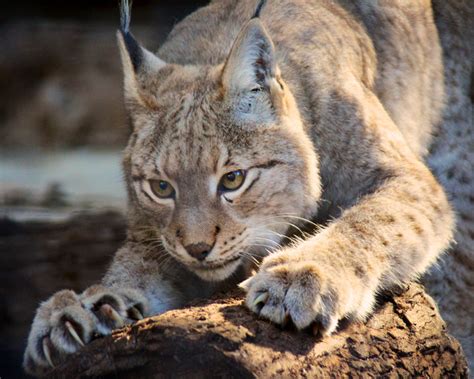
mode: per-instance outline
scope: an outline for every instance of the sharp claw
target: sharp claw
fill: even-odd
[[[313,323],[312,328],[312,332],[314,337],[320,338],[322,336],[321,329],[320,325],[317,323]]]
[[[76,342],[82,346],[84,346],[84,343],[77,333],[73,326],[72,325],[68,320],[67,322],[66,320],[65,325],[71,335],[75,340]]]
[[[116,322],[116,327],[119,328],[123,326],[124,324],[124,322],[122,318],[113,307],[108,304],[104,304],[101,308],[106,314],[109,317]]]
[[[135,307],[131,307],[128,311],[129,315],[133,317],[130,317],[136,320],[140,320],[144,318],[143,314],[141,313],[139,309]]]
[[[265,303],[269,297],[268,292],[265,292],[261,294],[254,300],[253,305],[253,306],[257,306],[261,303]]]
[[[50,350],[48,344],[47,338],[44,338],[42,342],[43,351],[46,358],[46,359],[52,368],[56,367],[55,366],[52,361],[51,356]]]
[[[238,287],[247,292],[249,288],[250,280],[251,282],[252,277],[249,277],[249,278],[245,280],[238,284]]]
[[[285,327],[289,322],[291,318],[290,319],[290,315],[289,313],[285,308],[284,313],[284,315],[283,320],[281,325],[283,326],[281,327]]]

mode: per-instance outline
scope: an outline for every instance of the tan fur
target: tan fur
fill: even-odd
[[[459,339],[469,360],[471,376],[474,371],[474,127],[473,123],[474,115],[473,101],[474,97],[474,2],[467,0],[435,1],[434,8],[442,45],[445,80],[446,105],[443,110],[443,121],[435,131],[435,139],[427,162],[444,187],[456,211],[456,233],[454,237],[455,242],[450,250],[430,272],[425,281],[428,288],[437,301],[442,315],[448,325],[449,330]]]
[[[178,24],[155,56],[136,44],[126,29],[118,34],[125,75],[125,97],[133,131],[124,155],[124,168],[129,196],[129,230],[127,243],[117,253],[98,291],[70,300],[72,305],[101,301],[111,305],[126,322],[137,309],[147,315],[159,313],[241,282],[259,265],[257,272],[243,283],[249,308],[272,321],[283,324],[290,320],[300,329],[317,322],[324,336],[333,332],[343,316],[363,321],[373,309],[376,293],[393,289],[421,276],[451,244],[455,221],[444,191],[424,162],[434,129],[441,123],[443,112],[443,74],[442,55],[430,1],[336,1],[268,0],[259,19],[251,19],[258,3],[254,0],[219,0],[199,10]],[[48,336],[65,326],[51,323],[44,310],[63,311],[46,302],[36,316],[25,356],[25,365],[32,373],[49,365],[44,353],[38,350],[42,340],[51,345],[50,349],[62,356],[79,347],[71,341],[56,341]],[[90,320],[104,334],[115,325],[98,317],[96,308],[85,307],[82,313],[75,307],[66,316],[73,319],[87,343]],[[246,178],[240,190],[222,193],[217,189],[222,176],[233,170],[246,170]],[[151,191],[150,180],[167,180],[175,189],[175,199],[160,199]],[[210,246],[207,257],[201,261],[189,252],[188,246]]]

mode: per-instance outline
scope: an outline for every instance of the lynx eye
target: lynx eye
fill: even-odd
[[[157,197],[162,198],[170,198],[174,197],[175,191],[173,187],[169,182],[161,180],[150,180],[149,183],[152,191]]]
[[[223,192],[230,191],[234,191],[241,187],[244,181],[245,177],[245,171],[241,170],[235,170],[237,171],[232,171],[225,174],[222,177],[219,184],[219,190]]]

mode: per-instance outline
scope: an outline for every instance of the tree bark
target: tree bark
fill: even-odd
[[[372,317],[365,323],[346,323],[333,336],[320,340],[307,331],[284,330],[264,320],[260,320],[243,306],[243,295],[237,292],[142,320],[135,324],[116,331],[110,336],[95,340],[52,372],[51,377],[88,377],[95,376],[115,378],[162,378],[166,377],[199,378],[220,377],[233,378],[354,377],[467,377],[467,365],[459,343],[448,334],[432,300],[419,285],[411,284],[403,294],[384,299]]]

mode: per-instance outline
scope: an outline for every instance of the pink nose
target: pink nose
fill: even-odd
[[[187,251],[189,255],[200,261],[203,261],[209,254],[212,249],[212,246],[202,242],[199,243],[186,245],[185,248],[186,252]]]

